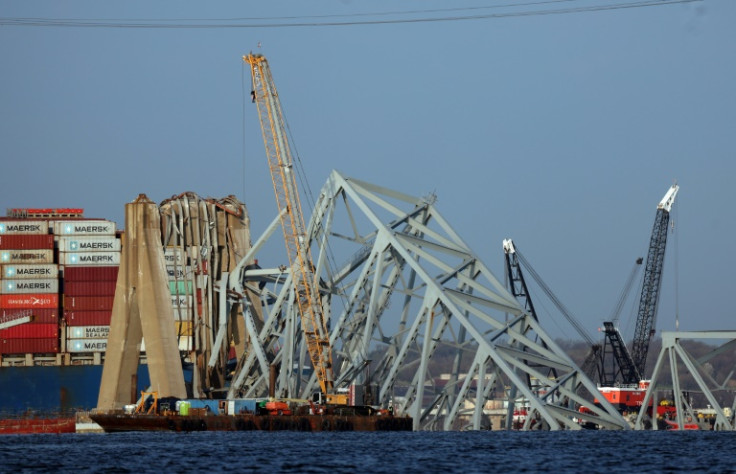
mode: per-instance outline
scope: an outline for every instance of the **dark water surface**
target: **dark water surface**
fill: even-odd
[[[327,473],[460,472],[683,472],[733,472],[736,467],[736,432],[663,432],[564,431],[560,432],[471,432],[353,433],[241,432],[84,434],[0,436],[0,472],[138,473],[143,472],[321,472]]]

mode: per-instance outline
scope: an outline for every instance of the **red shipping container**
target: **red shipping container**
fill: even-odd
[[[32,323],[53,323],[58,324],[59,313],[59,309],[47,309],[25,308],[20,309],[0,309],[0,320],[7,318],[15,318],[27,315],[33,316]]]
[[[114,296],[117,283],[116,281],[73,281],[63,280],[63,292],[65,296]]]
[[[54,236],[51,234],[16,234],[14,235],[0,235],[0,249],[7,250],[44,249],[54,249]]]
[[[112,310],[113,305],[114,296],[64,296],[64,309],[67,310],[87,311]]]
[[[58,308],[59,304],[58,294],[52,293],[46,294],[20,294],[12,295],[8,294],[0,295],[0,308],[11,309],[22,309],[26,308],[37,309],[48,308],[53,309]]]
[[[63,270],[63,277],[65,281],[117,281],[119,266],[66,266]]]
[[[25,339],[58,337],[59,333],[59,329],[58,324],[49,324],[28,323],[10,327],[6,329],[0,330],[0,339]]]
[[[37,354],[46,353],[59,353],[59,337],[55,338],[14,339],[0,339],[0,354],[18,354],[33,353]]]
[[[64,315],[67,326],[71,327],[74,326],[110,326],[112,311],[65,311]]]

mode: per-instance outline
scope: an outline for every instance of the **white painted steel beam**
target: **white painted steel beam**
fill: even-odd
[[[736,398],[729,392],[732,399],[731,416],[727,416],[726,411],[719,402],[714,392],[722,391],[729,380],[719,383],[713,380],[704,370],[700,361],[708,360],[715,354],[720,354],[727,350],[733,350],[736,345],[736,331],[726,330],[722,331],[700,331],[662,332],[662,348],[658,356],[648,389],[635,422],[635,429],[657,429],[657,423],[647,417],[646,408],[651,402],[653,406],[657,406],[657,394],[665,384],[661,377],[664,362],[668,360],[670,367],[670,381],[678,408],[676,416],[679,430],[684,430],[685,414],[695,419],[693,410],[685,400],[680,376],[679,363],[684,365],[688,375],[692,377],[695,383],[715,412],[714,430],[736,430],[736,425],[733,420],[733,412],[736,405]],[[728,340],[725,344],[702,356],[697,360],[684,349],[681,344],[681,340]]]
[[[488,399],[503,400],[512,411],[518,395],[525,398],[538,424],[526,428],[579,429],[577,405],[589,402],[576,395],[581,386],[598,396],[597,388],[532,317],[528,314],[436,209],[433,199],[418,198],[332,173],[320,194],[307,230],[324,300],[329,302],[324,314],[329,317],[330,345],[333,352],[336,386],[341,389],[356,383],[377,384],[379,404],[413,416],[415,429],[451,429],[461,425],[475,430],[490,426],[483,408]],[[264,298],[264,313],[269,315],[257,339],[274,363],[282,364],[277,390],[286,397],[307,398],[317,385],[310,366],[305,366],[303,337],[291,302],[291,280],[275,280],[268,290],[272,297]],[[266,382],[252,355],[239,369],[229,393],[266,394]],[[587,417],[610,429],[629,429],[628,424],[605,399],[600,407],[589,407],[595,414]],[[434,365],[439,353],[454,352],[452,372],[446,385]],[[557,381],[547,378],[554,368],[558,374]],[[462,371],[466,362],[471,362],[467,375]]]

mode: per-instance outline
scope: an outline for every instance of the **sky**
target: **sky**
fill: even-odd
[[[124,205],[144,193],[157,202],[186,191],[217,199],[233,194],[248,206],[253,238],[259,236],[277,214],[255,107],[250,102],[250,75],[241,58],[252,51],[267,56],[307,184],[316,194],[333,171],[415,196],[436,194],[439,212],[499,279],[503,278],[502,240],[509,237],[557,296],[592,335],[612,311],[636,258],[646,256],[657,205],[673,182],[681,187],[671,216],[676,225],[667,249],[657,331],[686,330],[734,329],[734,310],[727,297],[736,283],[735,221],[730,189],[736,174],[736,3],[732,0],[670,1],[600,0],[348,1],[212,2],[37,1],[0,3],[0,141],[3,151],[0,207],[82,207],[87,217],[108,218],[124,227]],[[553,308],[532,294],[544,327],[555,337],[579,338]],[[621,317],[621,330],[632,335],[636,304],[627,304]]]

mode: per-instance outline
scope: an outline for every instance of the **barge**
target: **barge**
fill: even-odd
[[[124,410],[102,411],[93,411],[88,416],[106,432],[147,431],[170,431],[181,432],[204,431],[299,431],[307,432],[336,431],[413,431],[413,419],[407,416],[395,416],[391,410],[377,409],[371,406],[324,405],[302,400],[254,399],[222,400],[178,400],[173,397],[159,399],[156,392],[143,392],[138,405],[127,405]]]
[[[182,432],[205,431],[292,431],[312,432],[333,431],[412,431],[412,419],[408,417],[395,417],[391,415],[288,415],[265,415],[247,414],[229,415],[213,414],[184,416],[176,414],[163,414],[92,413],[89,417],[107,432],[146,431],[167,431]]]

